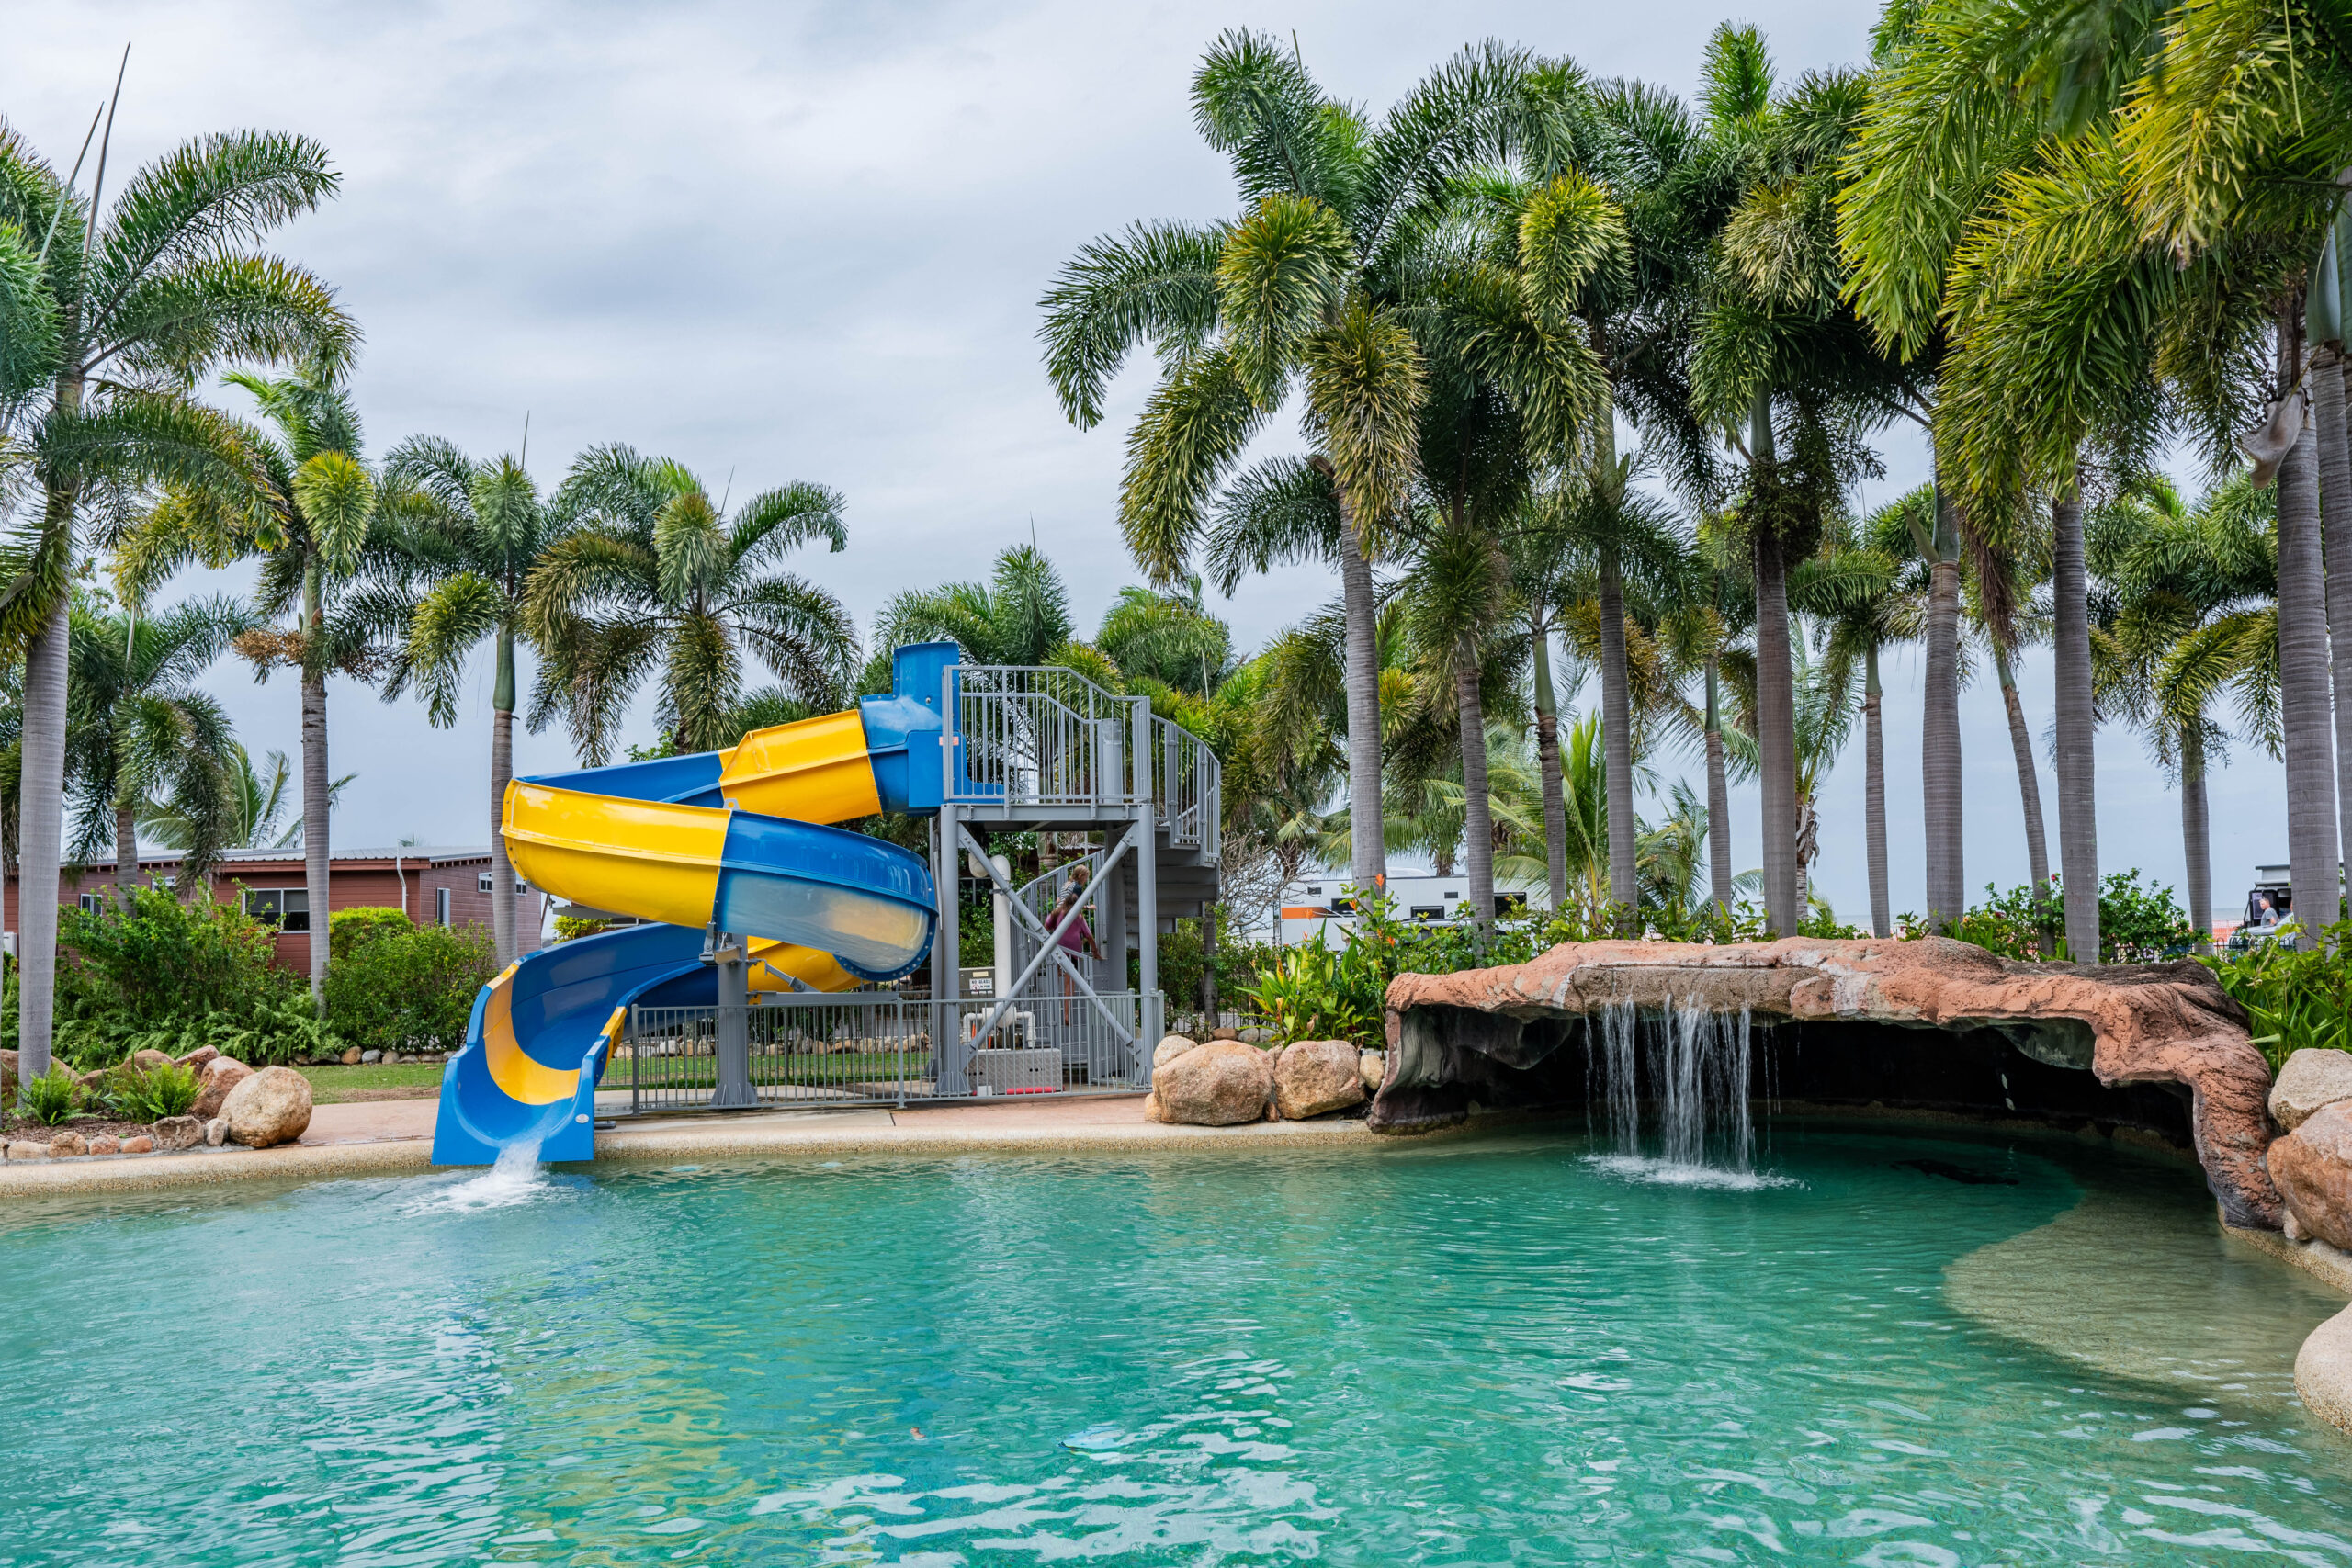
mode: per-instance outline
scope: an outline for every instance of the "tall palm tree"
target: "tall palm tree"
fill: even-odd
[[[2153,756],[2178,780],[2190,922],[2205,942],[2212,931],[2211,842],[2206,779],[2210,768],[2226,760],[2227,730],[2211,716],[2213,703],[2224,691],[2235,692],[2241,715],[2258,738],[2276,746],[2278,666],[2278,568],[2275,536],[2276,492],[2240,477],[2209,493],[2192,509],[2162,480],[2146,480],[2093,514],[2088,525],[2087,557],[2100,585],[2093,639],[2100,701],[2139,729]]]
[[[741,693],[745,656],[756,658],[802,703],[831,705],[845,699],[858,670],[858,642],[853,619],[836,596],[815,582],[775,568],[786,552],[820,541],[836,553],[847,545],[841,496],[821,485],[798,480],[760,494],[727,516],[696,478],[679,464],[616,445],[589,450],[574,461],[551,506],[567,531],[543,551],[527,584],[524,624],[541,658],[529,721],[535,732],[560,714],[584,762],[605,761],[632,694],[658,667],[656,715],[672,745],[686,750],[715,750],[741,739],[729,722]]]
[[[0,316],[36,326],[1,353],[7,382],[41,389],[17,407],[17,444],[41,491],[40,517],[8,542],[7,588],[0,593],[0,637],[27,651],[20,855],[19,1031],[28,1073],[46,1071],[51,1044],[57,895],[62,844],[70,581],[86,545],[100,542],[142,485],[162,480],[242,490],[254,469],[235,425],[188,400],[187,392],[223,363],[346,359],[357,334],[323,284],[305,270],[248,248],[258,237],[331,197],[338,184],[322,146],[309,139],[249,131],[198,138],[135,173],[110,208],[105,204],[103,148],[87,199],[0,122],[0,224],[14,228],[13,264],[0,266]]]
[[[1722,219],[1690,372],[1694,404],[1715,429],[1729,431],[1747,461],[1746,494],[1736,510],[1749,542],[1756,582],[1757,719],[1764,829],[1761,846],[1767,919],[1774,931],[1791,931],[1802,917],[1796,739],[1787,592],[1787,572],[1812,552],[1824,520],[1867,462],[1854,438],[1913,411],[1922,372],[1877,345],[1844,299],[1849,279],[1832,222],[1842,160],[1856,133],[1867,93],[1861,77],[1815,73],[1776,97],[1770,62],[1754,29],[1724,27],[1711,41],[1704,67],[1709,133],[1736,200]]]
[[[516,644],[534,573],[566,527],[548,512],[520,461],[510,457],[477,463],[444,439],[415,436],[394,449],[385,462],[386,513],[413,570],[430,585],[415,607],[383,688],[384,700],[394,700],[413,681],[426,700],[429,720],[441,728],[455,724],[461,677],[474,649],[487,638],[494,648],[490,794],[492,931],[500,965],[516,957],[515,882],[501,827],[506,788],[513,776],[513,728],[517,694]]]
[[[1824,685],[1849,686],[1852,669],[1860,666],[1861,689],[1860,706],[1865,752],[1865,855],[1872,931],[1881,937],[1894,934],[1888,869],[1881,654],[1886,647],[1913,639],[1920,630],[1920,595],[1904,558],[1886,547],[1891,544],[1907,549],[1909,539],[1887,536],[1905,532],[1898,510],[1917,501],[1907,496],[1859,529],[1839,518],[1821,554],[1792,574],[1791,602],[1815,618],[1823,642]]]
[[[107,611],[94,604],[76,606],[71,623],[67,769],[78,811],[72,852],[77,862],[112,852],[118,892],[126,908],[140,881],[137,831],[141,808],[151,799],[163,800],[188,829],[181,849],[183,888],[201,876],[232,832],[234,740],[220,702],[194,683],[253,620],[243,606],[226,597],[187,602],[144,618]]]
[[[1092,644],[1114,662],[1128,680],[1149,680],[1176,691],[1204,697],[1216,693],[1234,671],[1231,627],[1205,607],[1201,576],[1194,572],[1166,592],[1131,586],[1122,589],[1099,626]]]
[[[248,557],[260,562],[252,608],[266,622],[292,615],[291,628],[247,630],[234,643],[263,681],[277,667],[300,673],[303,815],[311,981],[314,998],[322,1004],[329,955],[331,774],[326,682],[332,672],[367,679],[380,662],[385,638],[404,626],[411,600],[404,557],[376,525],[378,486],[360,457],[361,431],[350,397],[333,370],[315,365],[294,376],[271,378],[234,371],[223,378],[250,393],[277,434],[244,429],[241,439],[256,464],[251,482],[241,493],[217,486],[166,485],[160,501],[127,531],[116,554],[115,579],[130,603],[141,604],[179,568],[198,562],[217,569]]]
[[[1375,124],[1355,107],[1327,97],[1295,54],[1264,35],[1229,31],[1210,49],[1194,81],[1195,117],[1210,146],[1229,157],[1244,213],[1217,224],[1147,223],[1091,243],[1068,265],[1044,299],[1047,368],[1067,416],[1084,428],[1099,422],[1108,381],[1135,346],[1148,338],[1159,356],[1161,378],[1131,436],[1120,518],[1130,549],[1156,581],[1173,580],[1207,522],[1204,507],[1293,387],[1302,390],[1309,463],[1329,479],[1345,543],[1337,552],[1346,614],[1352,878],[1364,886],[1382,879],[1380,720],[1373,572],[1409,498],[1425,359],[1404,310],[1416,260],[1453,195],[1453,177],[1559,119],[1557,105],[1529,90],[1534,62],[1525,54],[1491,46],[1464,51],[1434,73]],[[1510,311],[1476,348],[1482,361],[1508,375],[1557,370],[1588,352],[1566,337],[1527,333]]]

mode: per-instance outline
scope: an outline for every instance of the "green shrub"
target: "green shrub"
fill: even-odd
[[[334,911],[329,918],[330,965],[345,961],[358,947],[383,937],[401,934],[417,929],[411,918],[400,908],[389,907],[356,907]]]
[[[47,1074],[26,1080],[20,1087],[18,1100],[21,1113],[45,1125],[58,1125],[73,1118],[81,1110],[82,1091],[73,1074],[62,1064],[56,1064]]]
[[[2139,868],[2106,875],[2100,889],[2101,951],[2098,963],[2153,962],[2188,954],[2199,938],[2170,888],[2143,882]],[[1969,909],[1950,933],[2003,956],[2026,961],[2065,956],[2064,911],[2057,877],[2053,874],[2048,897],[2037,900],[2030,885],[2020,885],[2005,893],[1987,884],[1985,902]]]
[[[129,1120],[149,1122],[186,1114],[201,1095],[198,1075],[193,1068],[164,1063],[143,1069],[119,1069],[108,1089],[109,1107]]]
[[[605,919],[571,916],[557,916],[555,921],[558,941],[565,941],[595,934],[613,928],[613,922]]]
[[[330,968],[327,985],[327,1015],[337,1036],[364,1049],[403,1051],[454,1048],[462,1043],[475,996],[496,970],[491,935],[477,924],[461,928],[424,927],[390,935],[380,935],[356,947],[348,959]]]
[[[2301,952],[2290,941],[2265,942],[2243,953],[2203,957],[2225,990],[2250,1013],[2254,1043],[2264,1051],[2275,1070],[2299,1048],[2352,1049],[2352,920],[2329,927],[2320,948]]]

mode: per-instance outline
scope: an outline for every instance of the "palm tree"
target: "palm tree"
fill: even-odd
[[[338,182],[321,146],[309,139],[248,131],[198,138],[135,173],[111,209],[104,209],[104,149],[87,201],[0,121],[0,227],[15,231],[0,271],[0,319],[9,325],[0,385],[20,389],[10,412],[31,420],[13,440],[41,491],[41,516],[7,544],[7,589],[0,592],[0,637],[26,651],[20,845],[19,1036],[28,1075],[47,1071],[51,1041],[58,888],[62,848],[70,581],[91,525],[128,511],[139,486],[160,480],[242,491],[254,471],[236,426],[188,400],[187,391],[225,362],[345,360],[357,335],[324,285],[306,270],[243,247],[334,194]]]
[[[2223,691],[2235,690],[2242,715],[2257,736],[2276,745],[2278,638],[2274,493],[2242,476],[2211,492],[2191,510],[2167,483],[2144,479],[2128,494],[2096,511],[2088,522],[2087,557],[2100,585],[2093,638],[2100,702],[2138,728],[2154,759],[2178,780],[2190,922],[2206,941],[2212,931],[2207,771],[2226,759],[2227,731],[2210,716],[2213,702]]]
[[[1860,666],[1862,693],[1860,705],[1865,750],[1865,853],[1872,931],[1883,937],[1894,934],[1888,873],[1881,653],[1888,645],[1914,639],[1921,627],[1920,583],[1913,581],[1904,514],[1933,498],[1923,489],[1883,510],[1860,531],[1839,519],[1821,554],[1792,574],[1791,601],[1815,618],[1823,636],[1823,665],[1833,671]],[[1830,676],[1828,683],[1848,684],[1850,676]]]
[[[1182,693],[1205,697],[1216,693],[1234,671],[1231,628],[1205,607],[1201,576],[1193,572],[1173,589],[1162,592],[1135,586],[1124,587],[1102,620],[1092,645],[1111,659],[1128,681],[1149,681]]]
[[[294,783],[292,764],[284,752],[274,750],[266,753],[263,767],[256,769],[246,748],[233,741],[228,749],[227,804],[216,830],[209,817],[199,821],[176,802],[151,798],[140,806],[137,827],[141,835],[163,848],[186,852],[204,833],[216,833],[223,849],[287,849],[302,847],[303,829],[300,814],[288,812]],[[330,803],[338,803],[344,790],[357,775],[346,774],[330,782]]]
[[[71,620],[68,745],[68,773],[78,806],[72,853],[78,862],[112,851],[119,896],[126,907],[140,880],[137,828],[141,809],[151,798],[163,800],[189,830],[182,845],[182,887],[193,886],[228,840],[232,826],[234,743],[228,718],[217,700],[193,683],[253,621],[243,607],[229,598],[191,601],[145,618],[107,611],[95,604],[77,606]]]
[[[393,450],[385,464],[386,509],[413,570],[432,585],[413,609],[405,641],[384,683],[383,697],[391,702],[413,680],[425,697],[430,722],[445,728],[456,722],[460,680],[473,650],[487,637],[493,645],[490,810],[493,942],[502,967],[516,957],[515,883],[501,826],[506,788],[513,776],[513,727],[516,700],[516,644],[534,573],[566,528],[541,503],[530,476],[514,457],[477,463],[446,440],[415,436]]]
[[[270,378],[236,371],[224,378],[253,395],[277,436],[244,429],[242,443],[254,457],[255,474],[242,494],[221,487],[166,486],[161,500],[124,535],[115,563],[115,580],[131,604],[141,604],[180,567],[198,562],[218,569],[248,556],[260,561],[253,610],[265,622],[293,615],[292,628],[248,630],[233,644],[263,680],[281,666],[300,671],[302,791],[311,981],[314,998],[322,1004],[329,955],[331,773],[326,682],[331,672],[367,679],[381,662],[384,639],[405,625],[411,602],[406,557],[376,524],[378,486],[359,457],[362,434],[351,400],[334,374],[316,365],[295,376]]]
[[[858,671],[858,642],[852,616],[833,594],[805,578],[773,569],[783,554],[819,540],[836,553],[847,545],[842,497],[822,486],[799,480],[760,494],[728,516],[684,466],[616,445],[589,450],[574,461],[550,508],[567,531],[542,553],[526,589],[524,624],[542,660],[528,721],[535,732],[560,714],[584,763],[606,761],[629,699],[658,666],[657,716],[671,744],[684,750],[715,750],[741,739],[728,722],[741,696],[747,651],[775,675],[792,698],[817,707],[844,701]]]
[[[1802,916],[1796,721],[1787,593],[1788,571],[1812,552],[1823,524],[1862,464],[1853,438],[1915,410],[1921,373],[1875,345],[1844,298],[1849,279],[1832,224],[1841,160],[1856,131],[1866,94],[1859,76],[1814,73],[1778,99],[1762,40],[1753,30],[1725,26],[1712,39],[1704,68],[1708,127],[1725,181],[1737,195],[1722,221],[1690,369],[1693,405],[1714,428],[1730,431],[1748,464],[1746,493],[1735,511],[1749,544],[1756,583],[1757,720],[1764,823],[1762,852],[1767,919],[1775,931],[1792,931]]]
[[[989,582],[958,581],[928,590],[902,590],[885,605],[875,626],[875,660],[865,675],[869,689],[888,690],[889,650],[901,644],[933,639],[954,639],[974,663],[1033,667],[1047,664],[1072,641],[1075,629],[1066,583],[1050,559],[1034,545],[1018,545],[999,552]]]
[[[1263,35],[1228,31],[1210,50],[1193,84],[1197,120],[1213,148],[1228,155],[1245,212],[1228,222],[1144,224],[1091,243],[1068,265],[1044,299],[1047,368],[1067,417],[1083,428],[1099,422],[1109,380],[1136,344],[1151,340],[1162,377],[1131,436],[1120,519],[1130,549],[1157,582],[1173,580],[1206,523],[1204,506],[1294,386],[1302,389],[1309,465],[1327,478],[1341,516],[1339,558],[1345,609],[1352,879],[1366,887],[1382,880],[1380,721],[1373,570],[1404,511],[1416,466],[1417,422],[1424,396],[1424,355],[1403,310],[1415,260],[1454,194],[1452,178],[1509,146],[1513,132],[1551,126],[1558,110],[1530,92],[1532,61],[1495,46],[1465,51],[1435,72],[1375,125],[1352,106],[1327,98],[1294,53]],[[1558,369],[1587,351],[1557,334],[1532,341],[1515,310],[1477,349],[1495,369]]]

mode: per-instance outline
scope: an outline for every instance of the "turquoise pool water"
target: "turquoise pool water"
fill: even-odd
[[[0,1472],[0,1563],[1030,1563],[2082,1562],[2352,1562],[2352,1447],[2285,1398],[2279,1354],[2341,1302],[2216,1236],[2193,1174],[2068,1145],[1781,1128],[1760,1163],[1792,1184],[1742,1191],[1654,1183],[1592,1163],[1581,1137],[1543,1134],[1273,1158],[1220,1151],[1124,1162],[1000,1158],[326,1183],[243,1198],[15,1210],[0,1235],[0,1370],[9,1392]],[[2070,1218],[2089,1243],[2128,1228],[2121,1255],[2166,1259],[2164,1291],[2052,1265]],[[2093,1332],[2102,1300],[2141,1304],[2122,1348]],[[2143,1382],[2113,1371],[2138,1349],[2161,1368]]]

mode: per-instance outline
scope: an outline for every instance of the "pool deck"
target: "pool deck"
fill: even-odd
[[[651,1116],[595,1134],[598,1159],[634,1160],[811,1155],[933,1155],[1128,1150],[1219,1144],[1241,1147],[1368,1142],[1372,1136],[1360,1120],[1256,1122],[1219,1128],[1167,1125],[1144,1119],[1142,1095],[1121,1095],[1003,1104],[956,1104],[902,1110],[881,1108],[808,1109]],[[415,1100],[320,1105],[299,1142],[266,1150],[202,1147],[176,1154],[6,1162],[0,1165],[0,1198],[80,1193],[127,1192],[238,1181],[411,1174],[427,1171],[438,1100]]]

